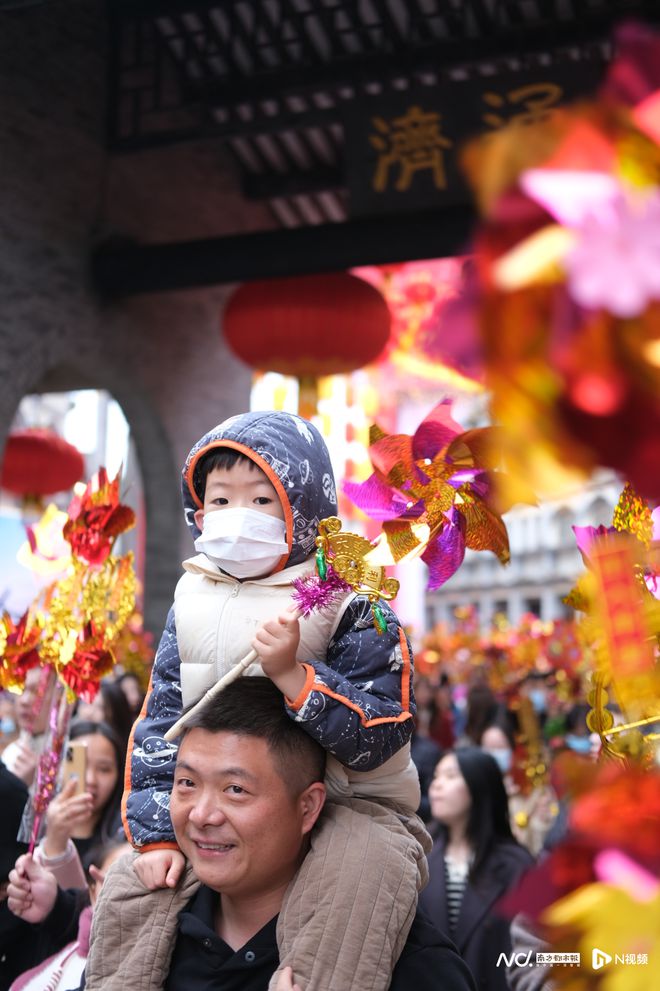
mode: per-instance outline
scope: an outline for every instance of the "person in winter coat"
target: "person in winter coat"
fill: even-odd
[[[432,814],[439,826],[439,833],[429,857],[429,884],[420,897],[420,905],[435,926],[451,938],[471,970],[480,991],[508,991],[507,972],[501,954],[511,953],[510,921],[497,915],[495,907],[500,898],[515,885],[523,873],[533,865],[535,859],[513,837],[509,821],[507,797],[498,763],[491,755],[476,747],[457,748],[439,761],[429,793]]]
[[[169,805],[177,747],[163,738],[185,709],[200,698],[254,646],[260,659],[246,674],[268,676],[282,693],[285,710],[329,753],[325,785],[336,806],[328,811],[313,851],[288,894],[277,925],[281,967],[291,966],[305,991],[334,991],[338,988],[386,989],[415,914],[417,894],[427,879],[425,853],[431,841],[416,813],[420,797],[418,776],[409,752],[413,718],[412,661],[409,643],[392,609],[380,601],[387,627],[381,635],[374,628],[369,600],[348,591],[331,607],[299,621],[290,610],[293,580],[314,574],[315,541],[320,521],[337,513],[335,483],[326,445],[312,423],[284,412],[253,412],[232,417],[207,434],[192,449],[183,470],[183,508],[199,554],[186,561],[155,661],[151,685],[130,745],[130,786],[124,794],[125,827],[139,853],[134,871],[155,896],[160,892],[175,913],[186,903],[174,890],[186,865],[172,830]],[[98,938],[92,941],[87,988],[112,991],[112,961]],[[364,850],[363,881],[335,870],[352,835]],[[319,911],[309,891],[336,888],[332,913]],[[381,896],[374,904],[374,878]],[[147,981],[139,991],[155,991]],[[97,959],[107,970],[99,973]]]
[[[29,855],[20,858],[10,877],[10,909],[22,919],[30,918],[34,941],[41,926],[60,933],[64,941],[67,931],[72,937],[71,927],[76,926],[75,938],[16,978],[8,991],[70,991],[79,984],[84,968],[88,949],[93,907],[107,870],[119,857],[131,849],[124,840],[110,839],[96,845],[92,850],[86,890],[62,890],[54,874]]]

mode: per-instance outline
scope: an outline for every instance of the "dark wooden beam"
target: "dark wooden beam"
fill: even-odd
[[[149,244],[106,242],[97,247],[92,256],[92,276],[95,287],[103,297],[112,298],[141,293],[162,292],[253,280],[345,270],[360,265],[383,264],[460,254],[466,252],[475,217],[470,206],[457,206],[442,210],[396,216],[368,218],[349,222],[227,236],[179,243]]]
[[[331,166],[316,166],[310,169],[292,169],[285,174],[275,172],[251,173],[243,171],[241,177],[241,188],[244,198],[248,200],[268,200],[273,198],[300,195],[307,195],[320,192],[341,190],[346,188],[346,181],[342,168]]]

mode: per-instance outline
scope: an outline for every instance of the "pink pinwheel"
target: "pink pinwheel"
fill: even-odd
[[[464,431],[451,417],[449,400],[436,406],[412,435],[389,435],[372,426],[370,454],[374,472],[364,483],[344,482],[344,490],[350,499],[371,518],[382,521],[383,533],[376,544],[379,563],[397,563],[408,557],[421,556],[429,568],[428,589],[436,589],[446,582],[462,563],[466,548],[493,551],[504,565],[509,559],[508,535],[501,514],[499,482],[503,476],[496,468],[497,430],[491,427]]]

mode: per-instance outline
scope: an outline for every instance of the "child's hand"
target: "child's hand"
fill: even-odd
[[[257,651],[264,672],[271,678],[287,673],[294,669],[297,663],[296,655],[300,639],[300,631],[296,608],[289,608],[275,618],[268,621],[259,627],[252,642],[252,647]]]
[[[56,901],[58,886],[54,875],[43,867],[34,859],[32,854],[26,854],[19,857],[9,875],[9,883],[7,888],[8,906],[11,912],[29,923],[40,923],[49,915]]]
[[[278,980],[273,991],[301,991],[300,986],[296,983],[293,982],[293,972],[291,967],[286,966],[279,975]]]
[[[288,698],[295,699],[304,686],[306,678],[304,668],[298,663],[296,656],[300,639],[300,633],[297,610],[290,607],[277,617],[265,623],[258,629],[252,642],[252,647],[257,651],[263,671]]]
[[[185,865],[185,857],[180,851],[169,849],[147,851],[139,856],[134,862],[135,871],[138,877],[149,890],[154,890],[160,888],[175,888],[182,875]]]

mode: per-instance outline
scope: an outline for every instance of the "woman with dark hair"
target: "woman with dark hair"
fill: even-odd
[[[498,705],[496,697],[489,685],[484,682],[477,682],[470,687],[467,694],[466,711],[466,721],[463,735],[458,741],[457,746],[479,746],[484,729],[494,721],[498,712]]]
[[[119,682],[106,679],[101,682],[100,690],[92,703],[79,702],[76,716],[78,720],[108,723],[113,728],[121,740],[125,751],[134,720],[128,700]]]
[[[125,694],[133,720],[137,719],[140,714],[145,695],[145,693],[141,686],[140,681],[137,675],[131,671],[127,671],[120,675],[117,680],[117,684]]]
[[[429,857],[429,883],[420,896],[420,904],[435,925],[453,939],[472,972],[480,991],[507,991],[506,967],[496,965],[500,954],[511,951],[510,922],[494,914],[494,905],[518,880],[524,871],[533,865],[534,859],[514,838],[510,827],[507,796],[498,764],[492,756],[475,747],[466,747],[445,755],[438,764],[429,794],[432,815],[437,825],[437,837]]]
[[[556,794],[548,782],[537,782],[523,789],[518,782],[514,767],[515,740],[510,722],[500,716],[494,723],[486,728],[481,738],[481,748],[495,759],[502,773],[509,804],[509,814],[512,831],[516,839],[536,857],[541,851],[547,834],[553,823],[558,811],[558,802]]]
[[[85,870],[89,865],[89,857],[98,843],[114,838],[121,828],[120,806],[123,787],[124,745],[112,727],[103,722],[77,721],[72,724],[69,736],[70,741],[76,740],[86,745],[85,790],[76,795],[77,782],[71,778],[49,805],[46,815],[46,831],[39,848],[39,858],[43,866],[54,871],[64,886],[84,887],[85,881],[76,884],[72,877],[62,882],[62,868],[71,862],[74,870],[78,857]]]

